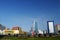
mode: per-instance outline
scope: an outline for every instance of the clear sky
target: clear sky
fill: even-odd
[[[35,18],[37,21],[39,26],[37,27],[42,30],[48,29],[47,28],[47,21],[54,20],[55,25],[56,24],[60,24],[60,0],[0,0],[0,24],[1,24],[7,27],[7,28],[11,28],[15,26],[19,26],[25,31],[29,31],[31,29],[32,25],[32,22]]]

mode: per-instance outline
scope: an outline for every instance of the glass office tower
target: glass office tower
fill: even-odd
[[[34,31],[36,36],[38,35],[38,22],[34,20],[33,27],[34,27]]]
[[[35,33],[38,34],[38,24],[35,20]]]

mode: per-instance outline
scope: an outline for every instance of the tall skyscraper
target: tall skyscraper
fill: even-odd
[[[32,31],[32,35],[37,35],[38,33],[38,24],[34,19],[33,24],[31,29]]]
[[[33,22],[35,23],[35,34],[38,34],[38,25],[37,21]]]
[[[33,36],[38,34],[38,25],[37,21],[34,20],[30,31],[32,35]]]
[[[35,31],[34,26],[35,28],[35,23],[33,21],[33,23],[30,31],[33,37],[35,34],[34,29]]]
[[[34,30],[32,28],[32,36],[36,35],[35,34]]]
[[[37,21],[34,20],[33,25],[33,29],[36,36],[38,33],[38,25]]]

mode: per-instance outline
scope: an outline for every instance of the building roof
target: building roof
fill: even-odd
[[[11,29],[13,30],[19,30],[20,27],[18,26],[16,26]]]

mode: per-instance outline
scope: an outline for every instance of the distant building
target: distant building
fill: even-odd
[[[32,37],[33,36],[35,35],[34,28],[34,24],[31,28],[30,32]]]
[[[39,33],[37,34],[43,34],[43,31],[42,30],[38,30]]]
[[[20,27],[16,26],[11,29],[7,29],[7,27],[4,31],[4,34],[7,35],[14,35],[19,34],[23,34],[23,33]]]
[[[35,32],[37,36],[38,34],[38,22],[37,21],[34,22],[35,24],[34,23],[35,27]]]
[[[1,24],[0,25],[0,35],[1,35],[5,34],[3,33],[6,27]]]
[[[6,27],[1,24],[0,25],[0,30],[4,30]]]
[[[58,35],[60,32],[60,24],[56,24],[58,25],[55,25],[55,31]]]
[[[2,29],[1,31],[0,29],[0,35],[4,34],[3,33]]]
[[[21,28],[17,26],[16,26],[11,29],[13,30],[21,30]]]
[[[43,34],[47,34],[47,30],[45,30],[44,29]]]
[[[47,21],[47,24],[48,34],[52,34],[55,33],[54,21]]]
[[[33,24],[30,31],[32,36],[34,36],[38,35],[38,24],[34,19]]]
[[[17,33],[18,32],[19,34],[22,34],[22,30],[21,27],[18,26],[13,27],[12,30],[15,30],[15,33]],[[19,31],[19,32],[18,31]]]

